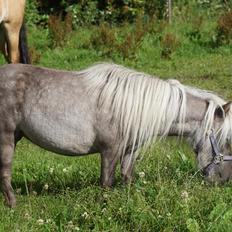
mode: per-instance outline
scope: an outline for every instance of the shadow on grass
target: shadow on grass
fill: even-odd
[[[62,179],[62,177],[58,177],[60,181],[52,181],[51,183],[47,182],[46,183],[42,180],[26,182],[22,180],[12,181],[12,185],[16,194],[27,195],[58,195],[67,191],[74,191],[78,192],[88,188],[99,189],[105,190],[105,188],[101,187],[100,183],[100,179],[97,175],[95,176],[89,177],[88,179],[84,179],[80,178],[75,180],[71,179],[67,180]],[[116,176],[115,183],[112,187],[113,188],[107,188],[107,190],[109,190],[115,188],[115,187],[124,188],[126,185],[122,183],[121,178],[117,177]]]

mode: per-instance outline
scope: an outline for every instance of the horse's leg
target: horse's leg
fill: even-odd
[[[6,39],[5,30],[2,25],[0,28],[0,50],[1,52],[4,56],[7,62],[9,62],[9,58],[7,52],[7,43]]]
[[[0,176],[2,184],[2,190],[5,198],[6,204],[10,207],[14,207],[16,203],[16,201],[11,183],[11,171],[12,161],[14,150],[15,145],[13,144],[15,143],[14,138],[14,133],[10,132],[2,132],[0,136]]]
[[[134,154],[128,153],[124,155],[121,159],[121,174],[123,182],[127,184],[131,183],[132,179],[133,170],[134,170],[135,159]]]
[[[111,187],[114,183],[115,175],[115,171],[118,159],[119,159],[118,154],[118,153],[112,151],[114,150],[108,150],[104,152],[102,152],[101,157],[101,185],[104,187]]]
[[[14,133],[14,141],[15,147],[16,147],[17,142],[21,140],[21,139],[24,135],[22,131],[18,130],[17,129]]]
[[[12,25],[8,23],[5,24],[7,39],[7,43],[9,59],[11,63],[19,63],[19,37],[20,27],[17,25]]]

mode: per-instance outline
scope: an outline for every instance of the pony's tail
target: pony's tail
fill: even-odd
[[[20,63],[27,64],[31,63],[30,62],[29,54],[28,50],[27,39],[26,26],[24,21],[20,29],[19,39],[19,43],[20,59]]]

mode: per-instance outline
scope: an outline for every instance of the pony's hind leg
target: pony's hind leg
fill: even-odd
[[[116,167],[119,157],[118,158],[118,153],[116,153],[111,150],[106,150],[108,151],[102,152],[101,157],[101,183],[102,187],[111,187],[114,183],[115,177],[115,173]]]
[[[5,198],[6,204],[10,207],[14,207],[16,203],[16,201],[11,183],[11,171],[12,161],[14,150],[15,145],[14,144],[14,133],[6,132],[5,133],[1,133],[0,138],[0,175],[2,186],[2,190]]]

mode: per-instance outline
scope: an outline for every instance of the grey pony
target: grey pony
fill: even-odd
[[[126,182],[130,182],[138,148],[153,142],[158,137],[165,137],[169,135],[181,135],[192,138],[191,144],[197,155],[198,165],[201,170],[212,162],[212,150],[207,132],[213,128],[217,133],[217,137],[220,148],[223,152],[231,138],[231,106],[212,93],[191,88],[174,81],[164,81],[146,74],[142,73],[113,64],[98,64],[78,72],[56,70],[21,64],[11,64],[0,67],[0,174],[3,192],[7,205],[11,207],[15,207],[16,201],[11,184],[11,172],[13,153],[18,141],[24,136],[39,146],[56,153],[70,156],[83,155],[99,152],[101,156],[101,184],[105,187],[113,186],[116,165],[120,161],[122,178]],[[213,182],[223,182],[231,177],[232,171],[232,164],[224,162],[209,169],[206,175],[206,179]]]

